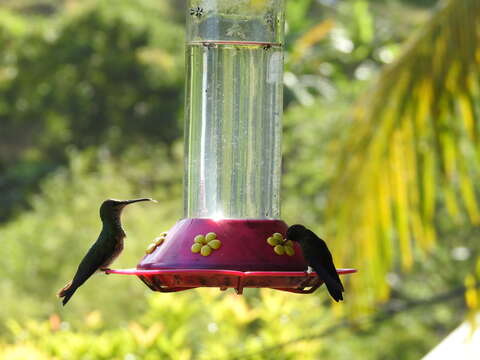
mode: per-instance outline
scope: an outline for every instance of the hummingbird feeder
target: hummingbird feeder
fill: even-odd
[[[323,283],[316,274],[306,272],[307,266],[298,245],[283,239],[288,226],[280,219],[281,125],[283,97],[284,0],[189,0],[187,12],[186,55],[186,95],[184,205],[184,218],[150,245],[145,256],[134,270],[108,270],[109,273],[136,275],[152,290],[163,292],[179,291],[200,287],[234,288],[239,294],[247,287],[265,287],[299,293],[312,293]],[[353,273],[354,269],[339,269],[340,274]]]

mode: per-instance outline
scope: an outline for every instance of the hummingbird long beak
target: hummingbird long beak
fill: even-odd
[[[139,202],[147,201],[151,201],[156,203],[157,201],[151,198],[140,198],[138,199],[134,199],[121,201],[120,203],[124,206],[134,203]]]

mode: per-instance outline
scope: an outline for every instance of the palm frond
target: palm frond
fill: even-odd
[[[364,275],[355,281],[356,287],[370,288],[377,299],[388,294],[385,277],[394,264],[394,253],[399,253],[403,268],[408,269],[413,265],[414,253],[429,250],[435,242],[434,222],[438,205],[443,203],[453,218],[465,212],[473,224],[480,224],[480,213],[474,179],[478,179],[480,144],[479,140],[480,62],[480,0],[449,0],[432,15],[428,22],[409,42],[400,57],[383,71],[373,87],[354,109],[351,135],[338,151],[339,155],[334,182],[329,199],[330,211],[328,220],[337,242],[348,245],[340,249],[342,260],[359,267]]]

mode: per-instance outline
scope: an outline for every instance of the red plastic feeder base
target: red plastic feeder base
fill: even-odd
[[[137,269],[149,270],[170,269],[224,269],[244,271],[303,271],[308,268],[302,255],[299,245],[295,243],[293,248],[295,252],[294,256],[282,255],[277,255],[266,240],[275,233],[281,233],[284,237],[288,227],[282,220],[224,219],[218,220],[207,218],[181,219],[168,233],[164,243],[156,248],[154,252],[145,256],[137,266]],[[215,233],[217,239],[221,241],[221,246],[218,250],[214,250],[209,256],[203,256],[199,253],[193,253],[191,249],[196,235],[205,235],[211,232]]]
[[[169,231],[164,242],[151,253],[146,255],[137,266],[137,269],[125,270],[108,270],[107,273],[137,275],[151,290],[163,292],[181,291],[199,287],[217,287],[221,289],[234,288],[240,295],[244,288],[269,288],[298,293],[312,293],[324,282],[315,275],[306,273],[307,266],[297,243],[293,244],[293,253],[278,255],[266,239],[279,232],[284,237],[288,227],[282,220],[223,219],[219,220],[204,218],[181,220]],[[211,231],[222,244],[218,249],[212,249],[206,257],[197,252],[192,252],[192,246],[197,235],[205,235]],[[356,271],[352,269],[338,270],[339,274],[348,274]]]
[[[232,270],[183,269],[173,270],[148,270],[130,269],[128,270],[107,270],[106,273],[129,275],[137,275],[151,290],[162,292],[173,292],[187,290],[199,287],[218,287],[222,290],[229,288],[234,288],[238,294],[242,294],[244,288],[268,288],[302,294],[308,294],[313,292],[324,283],[315,273],[299,272],[263,271],[249,271],[245,272]],[[356,269],[338,269],[337,272],[342,275],[356,272]]]

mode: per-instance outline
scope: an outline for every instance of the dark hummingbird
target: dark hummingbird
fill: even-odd
[[[122,251],[124,246],[124,239],[126,235],[122,227],[120,218],[123,208],[128,205],[136,202],[147,201],[156,201],[150,198],[141,198],[130,200],[121,200],[109,199],[103,202],[100,208],[100,216],[103,226],[97,240],[90,248],[82,260],[72,281],[68,283],[58,292],[58,296],[63,299],[63,305],[65,305],[80,286],[91,276],[98,270],[106,270],[111,263],[117,258]]]
[[[309,266],[313,268],[321,280],[323,280],[332,298],[336,301],[343,300],[342,292],[345,290],[339,277],[333,262],[332,256],[325,242],[314,233],[302,225],[297,224],[289,227],[286,234],[286,238],[289,240],[296,241],[300,244],[304,258]]]

